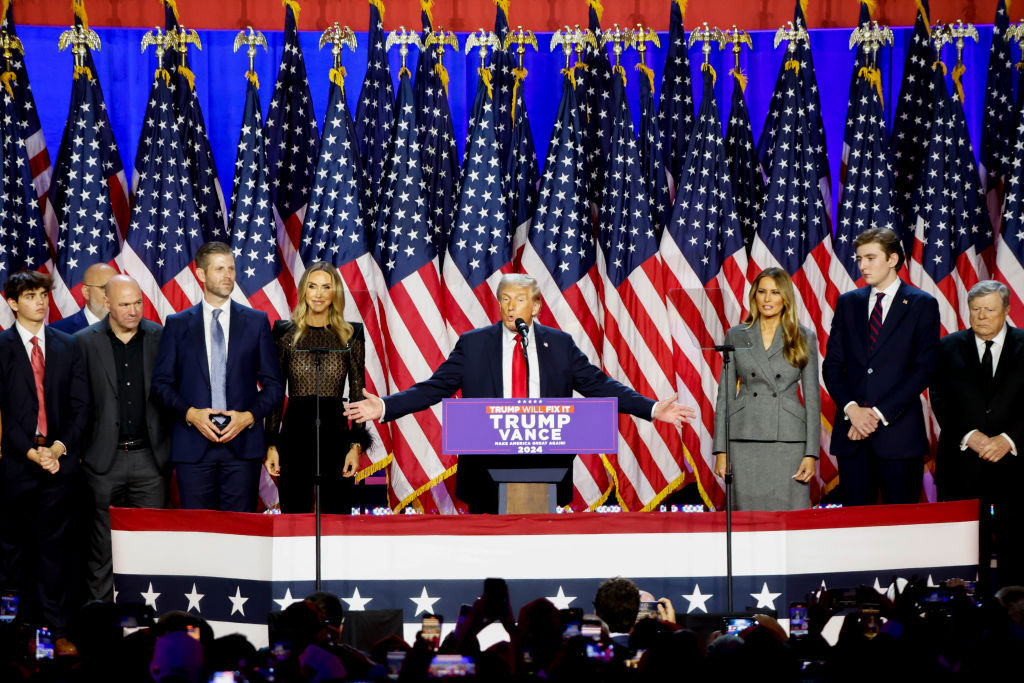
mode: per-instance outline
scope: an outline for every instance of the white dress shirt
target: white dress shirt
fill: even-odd
[[[91,310],[87,304],[83,309],[84,314],[87,322],[87,326],[90,326],[102,320],[94,314]]]
[[[215,308],[204,298],[202,301],[205,343],[208,363],[208,367],[212,378],[212,334],[213,312]],[[218,307],[222,312],[218,318],[223,330],[225,343],[225,361],[228,357],[229,343],[230,317],[231,302],[229,298],[222,306]]]
[[[39,341],[38,345],[42,354],[45,363],[46,355],[45,326],[40,327],[39,332],[35,335],[22,326],[20,322],[16,322],[15,326],[26,350],[29,360],[30,366],[33,346],[32,339],[37,337]],[[37,423],[36,432],[37,436],[41,434]],[[64,446],[62,442],[55,440],[52,445],[59,443]]]
[[[882,290],[872,287],[868,302],[868,319],[870,320],[875,305],[877,301],[877,297],[880,292],[885,295],[882,301],[882,321],[884,322],[895,298],[901,283],[901,279],[897,277],[892,283]]]
[[[991,347],[992,362],[993,376],[998,368],[999,359],[1007,334],[1007,325],[1004,323],[1003,327],[997,335],[992,339],[993,343]],[[985,340],[975,334],[975,341],[978,353],[979,362],[982,360],[986,346]],[[977,430],[972,428],[963,438],[960,443],[960,451],[967,450],[967,443],[969,439]],[[1017,452],[1016,446],[1012,439],[1005,432],[1001,434],[1010,444],[1010,453],[1016,456]]]
[[[506,398],[511,397],[512,389],[512,372],[514,353],[522,353],[517,346],[519,338],[518,332],[512,332],[502,324],[502,395]],[[540,388],[540,371],[537,352],[536,340],[533,334],[532,322],[528,327],[529,331],[527,335],[528,342],[527,349],[528,371],[528,397],[535,398],[541,397]]]

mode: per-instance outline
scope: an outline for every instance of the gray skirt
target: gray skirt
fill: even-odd
[[[792,478],[797,471],[804,456],[804,442],[750,441],[731,441],[732,448],[730,452],[734,476],[733,499],[735,510],[778,511],[810,508],[810,490],[807,484],[800,483]]]

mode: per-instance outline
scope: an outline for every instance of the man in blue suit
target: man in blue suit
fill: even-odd
[[[873,505],[881,492],[882,503],[914,503],[919,501],[923,472],[923,459],[929,448],[920,396],[928,386],[937,357],[940,328],[937,302],[932,296],[898,279],[897,273],[904,260],[900,241],[891,229],[868,228],[854,240],[858,265],[867,286],[845,293],[837,301],[822,370],[825,384],[836,404],[830,451],[838,459],[842,505]]]
[[[79,311],[72,315],[53,322],[50,328],[72,335],[98,322],[106,317],[104,288],[107,283],[118,272],[107,263],[96,263],[91,265],[86,269],[82,279],[82,292],[85,304]]]
[[[587,397],[617,397],[619,411],[650,420],[654,419],[680,424],[693,418],[696,411],[674,402],[674,397],[657,402],[608,377],[601,369],[590,363],[568,333],[533,322],[542,307],[537,281],[529,275],[511,274],[502,277],[497,288],[497,296],[502,316],[501,322],[464,333],[447,359],[430,378],[396,394],[381,398],[364,390],[365,400],[349,403],[345,415],[360,423],[370,420],[389,421],[427,408],[461,390],[463,398],[520,397],[569,397],[576,391]],[[457,473],[457,496],[470,506],[470,512],[495,512],[497,508],[497,487],[484,472],[487,465],[494,464],[495,457],[460,456]],[[534,341],[527,346],[529,374],[524,372],[516,319],[522,319],[529,330],[527,336]],[[571,495],[571,479],[559,486],[559,502],[564,504]]]
[[[58,651],[67,645],[61,641],[72,606],[68,604],[68,587],[71,582],[69,548],[74,544],[68,529],[73,516],[73,492],[80,473],[80,438],[89,421],[89,387],[83,358],[74,338],[44,325],[53,278],[34,270],[13,273],[4,285],[4,295],[17,317],[16,324],[0,334],[0,411],[2,426],[0,469],[0,586],[20,588],[25,621],[47,626],[53,631]]]
[[[278,361],[267,315],[229,300],[235,284],[235,268],[230,246],[220,242],[204,243],[195,256],[196,272],[205,293],[198,305],[167,318],[151,383],[153,395],[177,417],[172,430],[170,462],[174,465],[183,508],[250,512],[255,510],[261,462],[266,450],[262,420],[284,397]]]

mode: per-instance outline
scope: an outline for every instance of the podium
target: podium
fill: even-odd
[[[582,398],[446,399],[442,405],[442,451],[447,454],[483,456],[493,456],[494,463],[485,465],[486,474],[498,485],[499,514],[554,513],[557,502],[557,485],[572,469],[574,457],[578,454],[616,453],[618,443],[617,398],[606,398]]]

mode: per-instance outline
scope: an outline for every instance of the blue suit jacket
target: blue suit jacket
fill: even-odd
[[[385,420],[392,420],[427,408],[461,390],[464,398],[488,398],[504,396],[501,365],[502,323],[463,333],[449,356],[428,379],[418,383],[406,390],[384,398],[385,406]],[[650,420],[654,402],[606,375],[601,369],[590,363],[567,333],[541,325],[534,321],[533,334],[538,356],[541,395],[545,397],[568,397],[575,390],[588,397],[618,397],[619,411]]]
[[[89,326],[89,323],[87,319],[83,308],[74,314],[56,321],[50,325],[51,328],[68,334],[73,335],[79,331]]]
[[[46,326],[44,330],[45,352],[44,394],[48,427],[47,441],[60,440],[67,449],[67,454],[61,458],[61,475],[78,471],[80,454],[79,442],[90,418],[90,394],[85,364],[79,348],[73,337]],[[0,415],[2,419],[2,458],[0,462],[0,478],[14,478],[22,474],[42,475],[43,470],[28,460],[26,454],[33,446],[38,414],[38,401],[30,359],[14,326],[0,334]]]
[[[189,407],[211,408],[211,383],[206,349],[202,302],[194,307],[167,317],[151,382],[151,391],[159,401],[177,417],[172,430],[171,462],[192,463],[200,461],[211,443],[184,420]],[[279,366],[268,319],[265,313],[242,306],[232,300],[228,341],[226,380],[226,401],[228,410],[250,411],[255,419],[255,424],[226,445],[243,459],[264,458],[266,449],[262,419],[284,398]]]
[[[879,457],[893,459],[919,457],[929,451],[920,396],[928,386],[937,358],[940,327],[937,302],[932,296],[901,281],[879,334],[874,351],[869,351],[868,331],[870,287],[863,287],[841,295],[837,302],[822,369],[825,384],[836,405],[830,451],[837,457],[855,455],[863,442],[848,440],[849,424],[842,409],[851,401],[860,406],[877,406],[888,422],[888,427],[881,423],[869,439]]]

